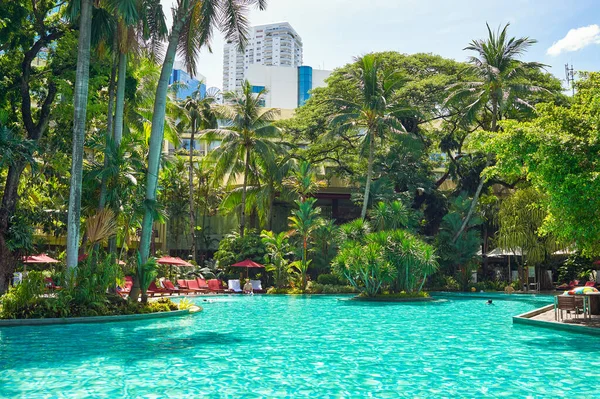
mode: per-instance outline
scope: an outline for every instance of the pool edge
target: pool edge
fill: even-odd
[[[600,329],[593,327],[579,325],[567,324],[549,321],[531,319],[531,318],[547,311],[553,309],[554,305],[549,305],[512,317],[513,324],[527,325],[560,331],[564,331],[591,335],[600,336]]]

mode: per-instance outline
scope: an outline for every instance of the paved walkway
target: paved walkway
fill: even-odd
[[[571,314],[567,314],[563,309],[563,316],[564,318],[560,321],[555,320],[554,310],[553,309],[530,318],[533,320],[537,320],[551,322],[570,324],[581,325],[585,326],[592,327],[600,328],[600,315],[591,315],[591,318],[584,318],[583,315],[577,315],[576,318],[572,311]]]

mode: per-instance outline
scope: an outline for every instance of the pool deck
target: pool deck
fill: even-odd
[[[521,324],[572,332],[596,335],[600,336],[600,315],[592,315],[584,319],[583,314],[576,317],[572,314],[563,313],[564,317],[561,321],[555,319],[554,305],[548,305],[541,308],[513,317],[513,324]]]

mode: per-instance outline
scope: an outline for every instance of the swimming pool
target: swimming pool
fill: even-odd
[[[344,297],[321,296],[303,297],[281,296],[213,296],[210,303],[202,302],[206,297],[196,299],[205,309],[198,315],[164,320],[44,327],[21,327],[0,329],[0,398],[76,397],[215,398],[310,398],[481,397],[592,397],[597,391],[597,375],[600,368],[600,338],[513,325],[510,317],[549,303],[548,297],[519,300],[494,300],[494,305],[486,305],[485,299],[451,295],[432,303],[412,304],[378,304],[350,302]]]

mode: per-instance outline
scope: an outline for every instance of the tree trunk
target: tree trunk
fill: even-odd
[[[482,176],[474,196],[471,203],[469,210],[459,230],[454,237],[452,241],[453,245],[455,243],[465,230],[475,210],[480,196],[485,180],[486,179]],[[489,166],[489,162],[486,162],[486,167]]]
[[[0,208],[0,295],[7,291],[13,274],[15,269],[16,260],[8,247],[6,241],[10,222],[10,218],[14,213],[18,197],[18,188],[20,177],[25,167],[25,163],[17,163],[9,168],[2,200],[2,205]]]
[[[498,101],[495,95],[491,95],[492,108],[491,132],[496,132],[497,130],[498,110]]]
[[[361,219],[365,220],[367,211],[370,192],[370,188],[373,170],[374,154],[374,145],[375,138],[373,132],[370,137],[369,148],[368,169],[367,173],[367,177],[364,196],[362,209],[361,214]]]
[[[75,268],[78,263],[78,253],[80,226],[81,200],[83,159],[87,105],[88,97],[90,50],[92,6],[92,0],[81,0],[80,20],[78,46],[78,53],[74,94],[74,114],[72,159],[67,232],[67,268]]]
[[[114,139],[115,145],[118,149],[122,140],[124,125],[124,100],[126,80],[126,74],[128,58],[127,53],[120,53],[119,56],[118,71],[118,75],[116,97],[115,122],[114,125]]]
[[[143,263],[147,262],[150,255],[150,248],[152,244],[153,228],[153,216],[155,204],[161,153],[163,143],[167,96],[170,78],[177,50],[181,28],[187,17],[188,10],[178,9],[175,15],[172,30],[170,34],[161,73],[157,86],[153,111],[151,134],[149,143],[148,168],[146,175],[146,193],[145,202],[146,207],[142,223],[142,231],[140,239],[139,251]],[[130,295],[131,299],[137,301],[139,294],[139,279],[136,273]]]
[[[247,181],[249,172],[250,152],[250,147],[246,145],[245,160],[245,167],[244,172],[242,193],[241,206],[240,229],[240,236],[243,237],[245,229],[246,209],[246,197]]]
[[[196,223],[195,212],[194,199],[193,172],[194,168],[193,161],[194,149],[194,145],[196,130],[196,118],[193,118],[192,123],[192,128],[190,144],[189,165],[189,196],[190,218],[190,226],[191,238],[192,242],[190,251],[192,255],[192,257],[196,262]]]
[[[111,72],[108,89],[108,113],[107,118],[106,145],[104,157],[104,167],[105,171],[109,167],[108,148],[109,138],[113,138],[113,114],[115,91],[115,85],[118,61],[117,52],[117,45],[116,34],[113,44],[113,50],[115,54],[113,58],[113,64],[111,68]],[[101,182],[101,186],[99,202],[99,210],[103,210],[106,204],[107,186],[107,180],[106,176],[103,176]]]

